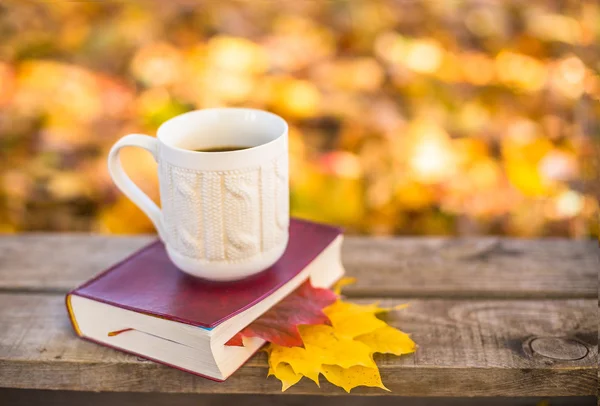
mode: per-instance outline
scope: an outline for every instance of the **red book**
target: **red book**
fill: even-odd
[[[345,273],[340,260],[341,232],[338,228],[295,219],[291,219],[289,243],[281,259],[267,270],[243,280],[231,282],[213,282],[192,277],[180,271],[171,263],[161,242],[154,242],[69,293],[66,298],[69,314],[75,331],[83,338],[217,380],[224,380],[247,360],[265,342],[257,338],[248,339],[245,347],[230,347],[224,345],[230,338],[290,293],[309,277],[316,287],[329,287]]]

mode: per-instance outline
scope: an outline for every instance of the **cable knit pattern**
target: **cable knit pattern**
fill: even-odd
[[[186,222],[181,222],[175,227],[174,240],[174,245],[179,252],[190,257],[203,257],[203,252],[202,235],[201,230],[202,216],[196,215],[197,209],[200,204],[200,197],[198,192],[202,176],[184,171],[179,168],[171,168],[173,176],[178,181],[173,184],[174,189],[172,197],[174,202],[174,207],[180,207],[183,213],[194,213],[194,215],[188,216]]]
[[[277,230],[276,231],[276,235],[277,241],[281,241],[281,239],[285,238],[289,225],[289,193],[288,170],[288,158],[287,154],[284,154],[275,159],[274,163],[275,167],[276,182],[275,189],[275,199],[276,205],[275,212]]]
[[[261,200],[261,207],[260,211],[261,215],[262,247],[262,251],[267,251],[275,246],[276,237],[275,234],[275,196],[275,175],[273,162],[268,162],[260,167],[260,173],[259,192]]]
[[[259,167],[228,171],[204,171],[182,168],[165,161],[160,162],[160,185],[162,208],[169,246],[180,254],[193,259],[201,260],[220,261],[228,263],[242,261],[268,251],[278,245],[285,237],[289,224],[288,154],[284,154],[271,161],[266,162]]]
[[[226,244],[226,257],[230,260],[238,260],[250,257],[260,252],[260,214],[258,182],[258,175],[259,171],[255,170],[244,174],[235,174],[224,176],[225,193],[224,200],[224,212],[227,213],[224,217],[225,222]]]
[[[215,260],[225,260],[224,210],[223,181],[223,174],[218,172],[213,172],[205,171],[202,175],[202,185],[201,192],[202,204],[196,207],[192,215],[203,216],[204,222],[205,257],[202,259]],[[197,172],[197,176],[200,176],[200,172]]]

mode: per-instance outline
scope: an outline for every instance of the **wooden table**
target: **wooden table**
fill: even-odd
[[[358,302],[382,301],[385,306],[408,302],[411,306],[392,315],[390,323],[411,334],[420,347],[413,356],[377,356],[383,380],[392,393],[366,388],[356,389],[353,394],[416,397],[533,397],[594,396],[598,389],[598,242],[557,239],[527,240],[496,238],[458,239],[434,238],[403,238],[381,239],[348,237],[344,243],[343,260],[349,275],[358,277],[358,283],[344,290],[348,298]],[[64,306],[64,295],[70,289],[151,241],[154,237],[113,237],[70,234],[31,234],[0,237],[0,387],[15,399],[15,389],[56,390],[76,396],[80,391],[137,394],[158,392],[176,394],[280,394],[280,383],[273,378],[267,379],[266,355],[259,353],[224,383],[217,383],[78,339],[71,330]],[[343,391],[324,382],[320,389],[307,379],[283,394],[344,395]]]

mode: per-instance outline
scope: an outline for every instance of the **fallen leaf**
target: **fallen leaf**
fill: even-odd
[[[243,338],[241,334],[239,333],[238,333],[232,337],[226,344],[226,345],[231,346],[240,346],[240,347],[244,346],[243,342]]]
[[[324,310],[327,314],[333,307],[335,315],[345,322],[340,324],[299,326],[299,330],[305,347],[283,347],[272,343],[268,348],[270,369],[275,370],[282,365],[289,365],[294,374],[307,377],[320,386],[319,377],[322,373],[332,383],[343,388],[348,392],[356,386],[378,387],[387,390],[381,381],[377,366],[373,359],[373,353],[389,353],[397,355],[412,353],[417,347],[408,335],[378,319],[383,325],[365,334],[354,335],[359,329],[350,329],[346,320],[351,316],[360,323],[360,317],[373,316],[378,313],[389,311],[389,309],[380,307],[376,304],[360,305],[339,301]],[[294,385],[288,376],[287,387]],[[372,326],[362,330],[369,330]],[[341,326],[341,332],[337,330]]]
[[[358,365],[372,367],[377,367],[372,358],[372,352],[368,345],[361,342],[343,338],[337,336],[337,332],[333,327],[321,325],[313,326],[301,326],[301,333],[307,352],[314,356],[314,361],[323,364],[334,364],[346,368]]]
[[[298,347],[285,347],[271,344],[269,354],[269,364],[270,368],[275,368],[284,363],[289,364],[294,372],[310,379],[320,387],[319,376],[321,372],[321,362],[315,362],[315,356],[309,352],[304,348]]]
[[[298,330],[298,325],[330,324],[330,319],[323,313],[323,308],[337,301],[337,295],[329,289],[316,288],[311,285],[308,279],[293,292],[229,340],[225,345],[234,346],[244,346],[241,337],[259,337],[269,342],[288,347],[302,346],[302,339]]]
[[[336,282],[332,289],[337,295],[340,295],[343,287],[356,283],[357,279],[354,277],[342,277],[341,279]]]
[[[269,370],[268,376],[273,375],[282,382],[282,392],[299,382],[302,377],[302,375],[294,372],[290,365],[281,363],[276,367]]]
[[[382,307],[378,303],[364,304],[356,304],[336,299],[342,287],[353,282],[353,278],[344,278],[335,287],[337,293],[324,289],[315,289],[307,282],[291,295],[283,300],[229,341],[227,345],[243,345],[243,341],[250,337],[260,337],[272,343],[264,350],[268,353],[269,376],[273,375],[282,382],[282,392],[297,383],[305,376],[320,386],[319,378],[321,374],[330,382],[349,392],[357,386],[377,387],[388,390],[383,384],[378,368],[373,358],[373,353],[386,353],[400,355],[414,352],[417,346],[408,335],[388,324],[377,316],[384,313],[406,307],[406,305],[398,305],[390,308]]]
[[[365,344],[375,353],[388,353],[396,355],[408,354],[414,352],[416,348],[414,341],[405,333],[388,325],[368,333],[357,337],[354,339]]]
[[[323,374],[328,381],[337,386],[341,387],[348,393],[355,387],[360,386],[377,387],[389,391],[383,384],[377,367],[354,366],[349,368],[343,368],[337,365],[323,365]]]
[[[363,305],[359,305],[338,300],[333,304],[325,309],[324,312],[329,318],[335,329],[335,332],[339,337],[350,338],[369,333],[388,324],[377,318],[375,314],[387,311],[386,309],[379,308],[377,304]]]

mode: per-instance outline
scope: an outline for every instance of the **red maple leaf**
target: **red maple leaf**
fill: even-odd
[[[330,289],[314,288],[308,279],[294,291],[230,339],[225,345],[232,346],[243,346],[242,337],[259,337],[269,342],[288,347],[304,345],[298,330],[298,325],[330,324],[329,318],[323,313],[322,309],[337,301],[337,295]]]

